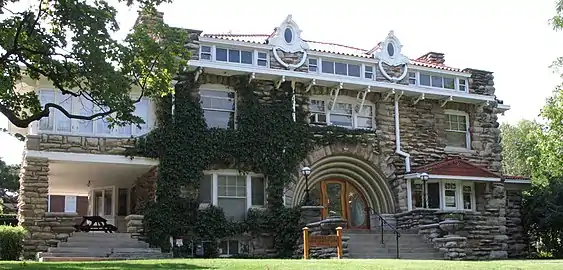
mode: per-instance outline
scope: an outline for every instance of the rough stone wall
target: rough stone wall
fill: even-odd
[[[493,96],[495,92],[494,83],[494,77],[492,72],[482,70],[472,69],[467,68],[462,71],[466,72],[471,73],[471,78],[469,78],[469,93]]]
[[[42,134],[40,135],[27,135],[26,148],[28,150],[33,150],[59,152],[81,153],[100,154],[107,154],[122,155],[127,148],[133,147],[134,143],[134,139],[130,138],[115,138],[95,137],[83,136]]]
[[[158,171],[158,167],[155,166],[145,173],[137,178],[135,182],[135,199],[133,213],[140,213],[145,205],[149,202],[155,200],[156,196],[156,186]]]
[[[297,64],[300,62],[304,55],[302,52],[298,52],[294,53],[284,52],[280,50],[276,51],[281,60],[288,64]],[[270,68],[275,69],[279,69],[288,70],[288,68],[287,68],[282,65],[275,59],[273,51],[268,51],[269,55],[270,59],[269,58],[270,64]],[[304,64],[293,71],[302,72],[308,72],[308,60],[306,60]]]
[[[507,190],[507,197],[506,222],[508,241],[507,240],[508,248],[508,258],[525,258],[528,256],[529,238],[524,229],[522,222],[522,190]]]
[[[404,65],[396,66],[392,66],[382,62],[382,66],[386,73],[391,77],[399,77],[403,74],[405,66]],[[378,64],[377,63],[374,67],[375,71],[376,81],[381,82],[392,82],[384,76],[383,72],[380,69]],[[408,85],[408,72],[406,77],[396,83],[401,84]]]

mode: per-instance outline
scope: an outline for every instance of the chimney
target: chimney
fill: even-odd
[[[163,22],[163,18],[164,14],[163,12],[160,12],[155,9],[142,9],[138,11],[138,16],[134,25],[135,26],[139,25],[140,24],[145,24],[149,25],[154,22]]]
[[[416,59],[419,60],[430,63],[435,64],[441,65],[445,63],[445,56],[443,53],[433,52],[429,52],[420,57]]]

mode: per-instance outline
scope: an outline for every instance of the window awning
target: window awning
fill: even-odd
[[[490,182],[500,182],[522,184],[531,184],[530,178],[521,176],[506,176],[495,173],[480,166],[458,157],[448,158],[441,161],[421,166],[413,169],[409,174],[405,175],[405,179],[419,179],[422,173],[426,173],[429,175],[429,179],[452,180],[477,181]]]

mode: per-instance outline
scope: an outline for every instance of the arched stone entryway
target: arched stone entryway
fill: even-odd
[[[311,167],[312,171],[308,178],[309,186],[312,196],[316,196],[313,192],[321,193],[319,198],[316,198],[320,203],[326,205],[330,196],[329,189],[340,189],[340,192],[349,193],[341,198],[344,202],[343,207],[351,207],[346,204],[355,204],[356,209],[363,203],[368,206],[383,214],[388,214],[395,213],[396,208],[395,203],[396,197],[392,189],[387,180],[390,176],[388,167],[380,168],[387,164],[381,164],[379,156],[369,147],[356,147],[352,148],[340,147],[337,149],[346,151],[335,151],[337,147],[327,147],[311,153],[303,164]],[[305,199],[305,178],[301,175],[293,188],[292,205],[297,205]],[[348,211],[343,210],[343,213],[348,215],[355,210],[349,208]],[[358,201],[350,202],[353,197]],[[382,172],[387,169],[387,175]]]

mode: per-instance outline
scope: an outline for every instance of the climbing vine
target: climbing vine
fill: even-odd
[[[298,165],[315,146],[331,144],[337,142],[367,142],[367,138],[361,135],[367,131],[345,129],[336,127],[312,127],[308,125],[306,112],[302,109],[307,97],[295,92],[290,82],[283,82],[278,89],[271,83],[263,81],[249,81],[247,76],[231,76],[237,96],[237,117],[230,122],[230,129],[207,128],[200,103],[198,83],[194,81],[195,72],[189,72],[181,75],[174,94],[158,98],[157,128],[143,138],[139,138],[135,148],[127,153],[132,156],[146,156],[160,159],[157,189],[157,201],[145,206],[145,227],[151,243],[166,247],[169,236],[191,236],[201,239],[217,239],[246,232],[255,235],[266,233],[272,234],[275,247],[281,257],[291,256],[300,231],[300,209],[286,208],[283,204],[283,189],[292,181]],[[243,172],[254,172],[263,174],[268,179],[267,192],[267,209],[263,211],[250,211],[245,222],[230,222],[225,219],[223,213],[214,209],[198,210],[198,188],[204,170],[210,168],[235,168]],[[296,95],[295,121],[293,117],[292,95]]]

